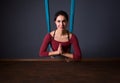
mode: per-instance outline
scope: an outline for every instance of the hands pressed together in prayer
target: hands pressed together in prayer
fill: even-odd
[[[63,53],[62,49],[62,45],[60,43],[57,50],[58,54],[62,54]]]
[[[58,54],[63,55],[63,52],[61,43],[60,43],[57,50]],[[67,62],[69,62],[73,59],[67,58],[65,58],[66,63]]]

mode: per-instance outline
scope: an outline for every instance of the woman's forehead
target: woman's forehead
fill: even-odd
[[[60,15],[55,19],[58,20],[66,20],[65,16],[61,15]]]

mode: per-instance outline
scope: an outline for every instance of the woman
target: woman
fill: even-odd
[[[77,60],[81,59],[81,52],[78,41],[77,36],[76,38],[75,34],[69,32],[66,28],[67,28],[68,20],[68,14],[64,11],[59,11],[55,14],[54,21],[56,25],[56,30],[54,30],[47,34],[44,39],[40,49],[39,55],[42,56],[50,56],[54,57],[58,56],[66,58],[64,59],[67,60],[71,59],[73,60]],[[49,47],[49,43],[52,49],[52,51],[47,51],[48,46]],[[73,48],[73,53],[71,53],[71,45]]]

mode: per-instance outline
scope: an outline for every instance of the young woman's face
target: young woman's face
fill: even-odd
[[[65,17],[63,15],[59,15],[56,19],[55,22],[57,29],[63,29],[61,30],[66,29],[67,25],[67,21]]]

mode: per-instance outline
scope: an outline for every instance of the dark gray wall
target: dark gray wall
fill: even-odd
[[[44,37],[47,32],[47,28],[45,14],[44,0],[1,0],[0,3],[0,32],[0,58],[40,58],[38,55],[40,46]],[[76,0],[75,13],[74,27],[74,31],[73,32],[77,35],[82,52],[83,56],[83,58],[102,58],[100,57],[107,58],[120,58],[119,50],[120,44],[120,4],[119,6],[120,2],[119,0]],[[55,26],[53,20],[54,13],[59,10],[65,10],[69,15],[70,11],[70,0],[49,0],[50,2],[50,11],[51,25],[52,29],[55,29]]]

